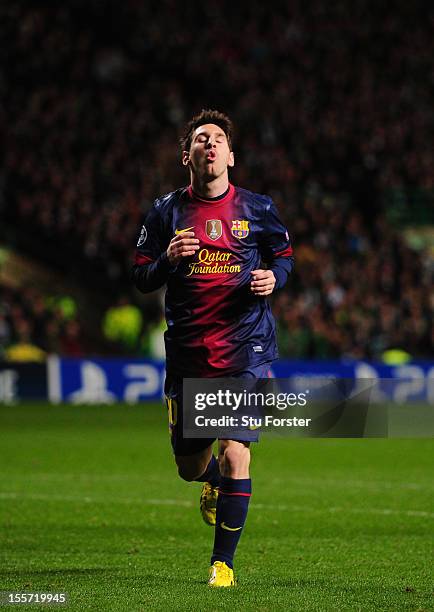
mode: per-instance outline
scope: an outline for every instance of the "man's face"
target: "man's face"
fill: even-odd
[[[226,135],[222,128],[214,124],[205,124],[198,127],[193,134],[190,149],[189,151],[184,151],[182,157],[182,162],[185,166],[189,166],[192,173],[207,181],[211,181],[219,177],[226,172],[228,167],[234,167],[234,156],[229,146]]]

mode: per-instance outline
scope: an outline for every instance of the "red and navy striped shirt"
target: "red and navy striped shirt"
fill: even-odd
[[[208,377],[228,375],[277,358],[274,320],[267,299],[253,295],[250,288],[251,272],[265,263],[273,271],[276,278],[275,290],[283,287],[293,266],[292,249],[287,230],[280,220],[275,206],[270,197],[254,193],[230,184],[227,192],[218,198],[207,200],[196,195],[190,187],[179,189],[156,200],[144,223],[138,241],[132,275],[136,287],[143,292],[151,292],[167,283],[165,340],[168,370],[182,376],[195,377]],[[201,248],[194,255],[174,266],[170,264],[166,253],[170,240],[182,230],[193,230]]]

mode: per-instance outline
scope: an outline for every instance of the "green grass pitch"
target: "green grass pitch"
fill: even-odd
[[[137,406],[62,406],[32,405],[0,407],[0,590],[69,592],[71,610],[141,610],[218,611],[222,610],[367,611],[433,610],[434,440],[354,440],[265,438],[253,448],[252,474],[253,490],[250,512],[234,564],[239,584],[235,589],[212,590],[205,586],[214,530],[202,523],[198,508],[200,484],[182,482],[176,475],[167,432],[166,414],[162,406],[153,404]],[[38,608],[20,605],[19,610]]]

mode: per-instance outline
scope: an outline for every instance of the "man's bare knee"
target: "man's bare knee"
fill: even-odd
[[[211,450],[206,449],[205,451],[189,456],[175,456],[176,464],[178,468],[178,475],[184,480],[190,482],[195,480],[201,476],[205,471],[210,460]]]
[[[230,441],[222,445],[219,457],[221,468],[224,476],[234,478],[249,478],[250,450],[248,446],[240,442]]]
[[[188,482],[194,481],[201,475],[200,470],[197,466],[192,466],[178,465],[178,475],[184,480]]]

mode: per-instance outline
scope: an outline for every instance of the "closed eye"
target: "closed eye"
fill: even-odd
[[[207,134],[203,133],[198,135],[197,135],[195,139],[196,142],[203,143],[208,141],[209,137]],[[225,143],[227,139],[226,138],[225,134],[217,134],[215,138],[215,141],[220,144],[221,144]]]

